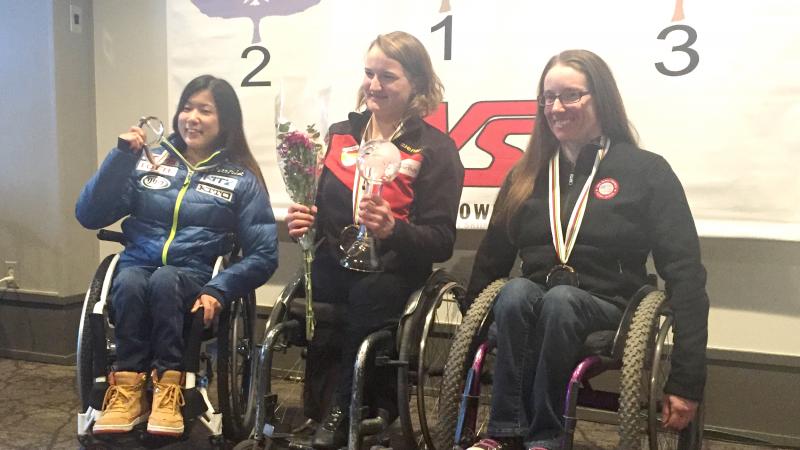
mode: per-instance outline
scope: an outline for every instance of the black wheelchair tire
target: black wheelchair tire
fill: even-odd
[[[91,328],[89,322],[89,317],[95,305],[100,299],[103,283],[110,264],[115,255],[109,255],[103,259],[96,270],[88,289],[83,305],[78,334],[78,347],[76,353],[77,374],[76,378],[81,408],[81,412],[86,411],[89,406],[94,379],[93,372],[93,349]]]
[[[685,429],[678,433],[669,432],[660,427],[658,402],[663,394],[663,388],[668,372],[671,347],[665,344],[665,340],[673,325],[671,315],[662,315],[666,299],[664,291],[654,291],[642,300],[633,317],[624,350],[620,386],[620,449],[640,449],[645,439],[650,450],[672,448],[687,450],[700,449],[702,444],[703,415],[701,406],[696,417]]]
[[[436,337],[437,330],[434,325],[437,317],[436,313],[444,302],[454,302],[449,306],[458,308],[458,301],[465,295],[465,291],[458,281],[443,270],[434,275],[440,279],[433,279],[433,287],[426,284],[425,289],[429,292],[421,294],[420,302],[413,315],[403,329],[398,352],[399,360],[410,363],[399,368],[398,377],[398,409],[400,422],[406,442],[406,447],[410,449],[420,448],[433,449],[433,434],[428,421],[435,417],[436,411],[427,411],[427,409],[435,409],[432,403],[426,401],[426,391],[440,392],[440,386],[429,386],[430,367],[426,367],[426,357],[434,343],[432,338]],[[416,398],[417,410],[417,422],[411,416],[412,398]],[[452,298],[445,297],[452,294]]]
[[[497,295],[508,280],[504,279],[499,279],[487,286],[473,302],[457,331],[454,339],[445,365],[439,404],[439,419],[435,432],[435,450],[449,450],[459,443],[455,442],[455,432],[468,369],[472,362],[479,339],[487,327],[487,318]],[[474,434],[474,430],[467,430],[465,434]]]
[[[236,299],[223,309],[220,315],[218,331],[217,384],[219,406],[222,413],[223,433],[230,440],[239,441],[247,438],[252,430],[254,417],[254,405],[248,406],[248,400],[255,386],[251,376],[252,372],[255,318],[255,297],[253,293],[245,297]]]

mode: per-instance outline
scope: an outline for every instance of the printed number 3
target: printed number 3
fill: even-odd
[[[690,26],[682,24],[676,24],[668,27],[662,30],[657,37],[660,40],[665,40],[670,33],[677,30],[684,31],[687,35],[687,39],[683,44],[671,47],[673,52],[679,51],[689,55],[689,62],[687,66],[679,70],[671,70],[666,67],[663,62],[655,63],[656,69],[664,75],[671,76],[680,76],[688,74],[698,66],[699,62],[699,55],[696,50],[692,49],[691,45],[695,43],[697,39],[697,33],[695,29]]]

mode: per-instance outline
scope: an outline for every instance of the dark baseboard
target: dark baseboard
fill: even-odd
[[[0,297],[0,356],[8,358],[67,365],[74,364],[77,340],[77,332],[84,294],[63,297],[56,294],[13,291],[5,291]]]

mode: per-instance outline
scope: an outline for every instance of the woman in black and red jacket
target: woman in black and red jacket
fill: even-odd
[[[456,147],[449,137],[421,119],[436,109],[442,98],[443,89],[424,46],[415,38],[402,31],[378,36],[371,44],[365,59],[365,74],[358,96],[358,108],[366,107],[362,112],[351,113],[347,121],[334,124],[329,131],[329,143],[315,208],[295,204],[290,206],[287,219],[290,237],[299,238],[312,226],[316,226],[318,239],[325,239],[317,252],[312,271],[312,279],[316,302],[342,303],[346,305],[336,391],[321,426],[315,434],[313,444],[317,448],[338,448],[346,442],[353,363],[360,344],[367,335],[399,317],[410,294],[422,284],[431,271],[433,263],[447,260],[452,254],[455,241],[457,211],[463,184],[464,172]],[[356,162],[360,145],[375,139],[389,140],[400,150],[401,162],[397,179],[383,186],[381,196],[359,195],[363,187],[356,179]],[[378,240],[383,272],[371,273],[354,271],[341,266],[339,246],[342,229],[353,223],[355,216]],[[309,363],[313,358],[315,341],[310,350]],[[314,419],[314,412],[307,409],[306,414]]]

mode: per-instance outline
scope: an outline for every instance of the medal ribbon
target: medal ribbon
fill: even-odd
[[[352,215],[353,219],[353,224],[359,224],[358,215],[358,206],[366,190],[366,179],[362,177],[357,165],[356,167],[352,191],[353,192],[352,197],[353,211]],[[362,134],[360,145],[364,145],[367,141],[368,131],[371,137],[371,128],[373,116],[370,116]],[[401,121],[389,138],[388,141],[393,141],[400,133],[403,127],[403,122]]]
[[[566,236],[562,233],[561,210],[561,202],[559,160],[560,149],[551,159],[549,165],[549,207],[551,232],[556,253],[561,263],[566,265],[577,238],[578,232],[582,222],[589,196],[589,191],[600,162],[604,158],[610,147],[610,139],[601,136],[601,145],[604,147],[597,152],[592,170],[581,191],[572,212],[567,225]]]

